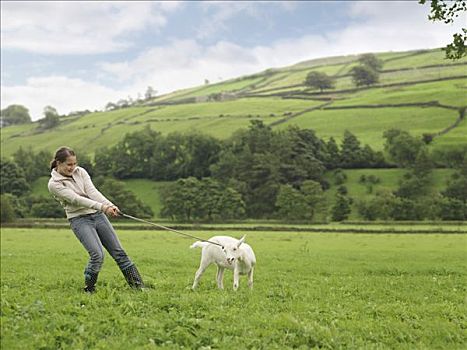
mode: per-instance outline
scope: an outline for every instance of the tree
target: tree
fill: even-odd
[[[226,186],[211,178],[204,178],[200,180],[190,176],[190,178],[180,179],[170,184],[162,191],[161,196],[162,207],[161,216],[168,217],[179,220],[192,220],[196,219],[213,221],[221,219],[224,220],[243,217],[245,210],[245,205],[239,193],[231,187]]]
[[[153,155],[150,160],[151,166],[151,173],[154,179],[161,180],[172,180],[194,176],[198,178],[206,177],[211,175],[210,166],[217,162],[221,148],[219,141],[213,137],[194,132],[187,134],[183,134],[176,132],[168,135],[160,140],[152,151]]]
[[[38,197],[34,197],[32,200],[30,212],[32,217],[41,218],[63,218],[65,215],[64,211],[61,205],[54,198],[50,197],[44,197],[40,196]]]
[[[399,186],[395,193],[399,197],[414,199],[429,195],[429,191],[431,182],[431,178],[427,177],[416,176],[413,172],[405,173],[399,183]]]
[[[14,197],[10,194],[1,194],[0,197],[0,222],[3,223],[11,222],[15,221],[16,217],[12,202],[12,197]]]
[[[44,115],[45,117],[43,119],[39,120],[40,126],[43,129],[50,129],[56,127],[59,123],[60,122],[58,113],[56,109],[54,107],[50,106],[46,106],[44,109]]]
[[[339,167],[340,165],[340,161],[341,155],[337,143],[333,137],[330,137],[330,138],[326,144],[326,151],[325,164],[327,169],[334,169]]]
[[[214,137],[196,132],[191,132],[184,135],[180,135],[179,139],[182,145],[182,148],[186,154],[185,161],[182,174],[179,175],[183,177],[189,176],[193,176],[200,179],[201,178],[210,176],[210,166],[218,161],[221,148],[220,142]],[[171,138],[172,134],[169,134],[167,138]]]
[[[150,177],[153,159],[156,153],[161,137],[160,133],[149,128],[138,131],[125,134],[124,138],[111,149],[110,153],[116,155],[111,158],[111,163],[112,175],[119,179],[134,178],[139,178]],[[96,168],[104,170],[102,166],[108,162],[107,156],[100,152],[96,155]],[[101,165],[97,161],[97,157],[105,163]]]
[[[305,83],[307,86],[318,89],[319,89],[322,93],[324,89],[332,89],[334,86],[334,82],[333,78],[328,76],[326,73],[313,71],[306,76]]]
[[[442,21],[447,24],[451,24],[459,16],[459,12],[462,13],[467,10],[467,2],[463,0],[448,1],[444,0],[431,0],[431,10],[428,19],[434,21]],[[460,59],[467,55],[466,40],[467,42],[467,29],[462,27],[462,32],[453,35],[453,41],[444,48],[443,49],[446,53],[446,58],[453,59],[453,60]],[[425,4],[427,0],[419,0],[419,4]]]
[[[422,177],[424,178],[430,176],[434,167],[434,165],[430,155],[426,147],[422,147],[419,151],[416,157],[414,164],[410,167],[412,170],[414,175],[418,177]]]
[[[448,181],[446,189],[441,193],[446,197],[452,199],[456,199],[462,201],[467,204],[467,154],[466,154],[462,165],[455,173],[451,175],[450,179]]]
[[[354,83],[357,87],[364,86],[369,86],[378,83],[379,79],[379,73],[372,68],[368,66],[364,65],[360,65],[353,68],[352,67],[351,73],[352,79]]]
[[[343,139],[341,147],[341,166],[344,168],[358,168],[362,166],[364,162],[363,157],[363,151],[360,145],[360,142],[354,134],[347,130],[345,130]]]
[[[341,221],[346,220],[351,212],[351,208],[352,200],[348,197],[339,193],[337,193],[335,199],[335,203],[332,209],[332,220],[335,221]]]
[[[10,105],[4,109],[0,111],[1,117],[1,121],[4,126],[10,125],[19,124],[31,123],[31,118],[28,109],[22,105],[18,105],[14,104],[15,105]]]
[[[359,57],[358,61],[359,61],[361,65],[368,67],[374,70],[374,71],[378,71],[382,68],[383,62],[377,58],[376,55],[372,54],[364,54]]]
[[[79,155],[77,159],[79,166],[84,168],[92,178],[95,174],[94,165],[89,155],[84,152],[86,151],[77,150],[75,147],[75,153]]]
[[[157,92],[153,87],[149,86],[148,86],[145,93],[145,99],[148,100],[154,97],[155,95],[156,97]]]
[[[219,217],[224,220],[229,219],[238,219],[243,217],[245,213],[245,204],[242,198],[240,193],[234,189],[230,187],[226,187],[221,193],[218,203]]]
[[[175,182],[173,182],[164,188],[161,193],[161,200],[162,204],[161,215],[164,217],[171,217],[172,219],[183,220],[190,220],[194,219],[194,214],[198,207],[200,195],[199,191],[200,187],[199,180],[192,177],[185,179],[180,179]]]
[[[309,216],[310,220],[314,219],[317,214],[325,214],[326,210],[326,199],[323,190],[321,186],[318,182],[311,180],[307,180],[302,183],[300,190],[303,194],[307,203],[309,207]]]
[[[15,162],[10,161],[2,159],[0,162],[0,177],[1,181],[0,194],[10,193],[18,197],[29,192],[30,190],[30,186],[25,178],[24,172],[19,168]]]
[[[414,164],[418,154],[424,146],[422,141],[410,135],[408,132],[397,129],[391,129],[384,132],[382,137],[386,139],[384,146],[385,150],[389,153],[390,157],[401,167],[410,167]]]
[[[108,102],[105,107],[105,110],[108,111],[114,110],[118,108],[118,107],[115,103],[111,102]]]
[[[94,158],[94,165],[95,163],[94,169],[95,175],[100,176],[110,176],[113,174],[114,160],[113,149],[109,149],[107,146],[102,148],[98,148],[95,153]]]
[[[467,220],[467,204],[461,200],[453,198],[443,198],[440,202],[439,217],[443,220]]]
[[[36,154],[31,146],[26,150],[21,147],[13,154],[13,158],[16,164],[21,164],[23,168],[28,170],[24,175],[27,181],[30,183],[42,176],[47,176],[50,174],[49,167],[50,160],[52,159],[52,154],[46,151],[42,150]]]
[[[278,209],[278,214],[281,219],[292,220],[309,219],[311,215],[310,207],[307,203],[305,196],[298,190],[294,188],[290,185],[287,184],[280,186],[276,201],[276,205]]]
[[[347,177],[346,173],[343,172],[342,169],[337,169],[333,171],[334,184],[337,185],[341,185],[347,181]]]
[[[391,206],[390,214],[390,218],[398,221],[405,220],[423,220],[423,208],[417,205],[416,201],[411,199],[405,198],[401,198],[397,197],[394,201]]]
[[[371,199],[367,200],[361,200],[357,202],[357,208],[360,215],[366,220],[377,220],[375,219],[387,220],[390,218],[390,214],[397,198],[391,191],[385,190],[380,190]]]
[[[199,219],[212,221],[220,219],[225,220],[235,218],[239,218],[243,216],[245,212],[245,206],[240,194],[232,188],[223,185],[219,182],[211,178],[203,178],[198,182],[199,186],[199,195],[197,199],[198,203],[197,208],[194,213],[194,217]]]

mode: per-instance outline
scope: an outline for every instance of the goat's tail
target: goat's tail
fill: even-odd
[[[190,248],[202,248],[208,245],[209,243],[207,242],[197,241],[191,245]]]

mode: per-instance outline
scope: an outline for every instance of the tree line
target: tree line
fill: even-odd
[[[434,218],[463,220],[466,216],[466,150],[450,151],[443,156],[444,160],[457,169],[443,193],[432,193],[432,170],[436,165],[424,141],[396,128],[384,132],[386,160],[382,152],[377,152],[367,145],[362,146],[357,137],[346,130],[340,145],[332,138],[326,141],[317,137],[313,130],[290,127],[284,130],[275,131],[260,121],[252,121],[249,128],[236,131],[229,139],[223,141],[200,133],[173,133],[164,135],[150,128],[128,134],[114,146],[97,149],[93,159],[78,150],[79,162],[93,176],[103,192],[129,214],[144,217],[151,217],[154,213],[125,188],[120,180],[138,178],[172,182],[161,193],[163,207],[161,215],[178,220],[220,220],[246,218],[276,218],[290,220],[325,220],[329,217],[336,222],[347,219],[353,207],[357,208],[360,216],[368,220],[387,219],[401,220]],[[2,209],[10,207],[16,216],[63,217],[63,210],[49,197],[33,197],[30,185],[38,177],[50,175],[48,166],[52,153],[20,148],[10,160],[1,159],[2,195]],[[387,168],[397,166],[408,170],[396,191],[375,194],[366,201],[350,198],[345,184],[346,178],[342,169],[365,168]],[[325,200],[324,192],[334,185],[338,187],[331,207]],[[370,176],[361,180],[370,189],[377,183],[378,179]],[[324,174],[332,170],[334,184],[325,179]]]

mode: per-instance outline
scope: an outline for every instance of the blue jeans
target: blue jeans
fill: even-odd
[[[127,255],[120,243],[116,234],[111,224],[106,215],[100,212],[70,219],[70,226],[76,236],[84,247],[89,252],[90,259],[84,273],[89,272],[98,273],[103,265],[104,255],[103,246],[116,262],[121,270],[125,269],[134,264]]]

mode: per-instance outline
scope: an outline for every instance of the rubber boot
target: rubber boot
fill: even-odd
[[[135,265],[132,265],[127,268],[123,270],[121,270],[127,282],[131,288],[140,290],[144,288],[145,288],[144,284],[140,275]]]
[[[97,281],[98,275],[98,273],[86,270],[84,274],[85,278],[85,283],[84,292],[90,293],[94,293],[96,291],[95,286]]]

